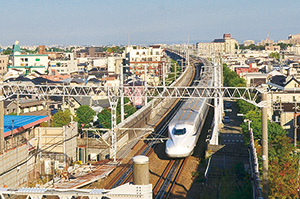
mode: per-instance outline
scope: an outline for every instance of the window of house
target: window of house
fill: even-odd
[[[294,95],[293,97],[293,101],[296,101],[296,97]]]
[[[24,58],[21,58],[21,61],[24,62]]]
[[[28,58],[25,58],[25,62],[28,62]]]

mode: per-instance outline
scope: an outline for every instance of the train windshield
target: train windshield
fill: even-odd
[[[176,135],[182,135],[186,133],[186,128],[180,129],[173,128],[173,134]]]

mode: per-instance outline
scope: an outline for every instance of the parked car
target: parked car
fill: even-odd
[[[229,116],[225,116],[224,118],[224,122],[227,123],[231,122],[230,121],[230,120]]]
[[[231,108],[231,103],[227,102],[226,102],[225,106],[227,109]]]

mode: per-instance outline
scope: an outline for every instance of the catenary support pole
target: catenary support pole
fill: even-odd
[[[297,131],[298,127],[297,120],[297,112],[298,110],[297,101],[295,101],[294,106],[294,146],[297,147]]]
[[[2,88],[0,88],[0,153],[2,153],[4,149],[4,98]]]
[[[144,70],[144,85],[145,89],[144,87],[145,92],[143,93],[145,93],[144,96],[145,94],[144,99],[144,105],[147,105],[147,99],[148,101],[147,96],[147,91],[146,93],[147,89],[147,66],[145,63]]]
[[[263,196],[264,198],[268,198],[269,185],[268,184],[268,131],[267,120],[268,122],[267,113],[267,93],[262,93],[262,102],[265,102],[262,108],[262,115],[261,113],[262,121],[262,153],[263,179]]]
[[[19,96],[19,92],[17,92],[17,105],[16,109],[17,111],[17,115],[20,115],[20,103],[19,105],[20,100]]]
[[[119,99],[115,96],[111,96],[110,98],[109,96],[111,111],[111,141],[110,154],[110,158],[113,158],[114,162],[116,162],[117,148],[117,136],[115,127],[117,126],[117,119],[116,112],[118,100]]]

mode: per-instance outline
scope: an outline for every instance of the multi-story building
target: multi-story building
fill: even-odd
[[[164,53],[164,49],[159,45],[153,45],[146,48],[147,47],[136,47],[130,46],[125,49],[125,53],[129,62],[130,66],[130,71],[135,74],[139,76],[140,76],[144,73],[145,69],[147,70],[147,74],[158,75],[162,75],[163,73],[163,68],[165,68],[165,72],[167,71],[167,67],[162,66],[166,63],[166,59]]]
[[[265,46],[265,50],[270,51],[280,51],[280,46],[276,46],[272,45],[270,46]]]
[[[252,40],[247,40],[243,42],[244,47],[245,46],[248,46],[252,44],[254,44],[256,43]]]
[[[73,72],[77,72],[78,70],[77,66],[77,62],[75,58],[74,53],[65,53],[65,57],[62,59],[58,59],[50,61],[50,66],[51,70],[55,69],[58,73],[63,74],[69,74]]]
[[[264,46],[265,45],[273,45],[274,44],[274,40],[269,39],[269,35],[267,38],[258,43],[258,45]]]
[[[25,74],[30,73],[36,71],[42,74],[45,74],[48,68],[48,61],[49,63],[48,55],[46,54],[22,54],[21,51],[18,40],[17,40],[13,46],[13,64],[12,66],[8,66],[8,70],[13,69],[19,69],[25,72]]]
[[[289,43],[295,45],[300,44],[300,34],[299,33],[295,35],[289,35],[288,38]]]
[[[203,43],[201,42],[197,43],[198,53],[199,56],[209,56],[221,54],[231,54],[235,53],[235,52],[238,47],[238,43],[233,37],[232,39],[230,34],[224,34],[223,37],[223,39],[216,39],[212,42],[208,43]]]
[[[2,76],[7,72],[8,58],[10,58],[6,55],[0,55],[0,75]]]
[[[287,47],[286,53],[287,52],[297,55],[300,55],[300,45],[293,45],[295,46],[291,46]]]

